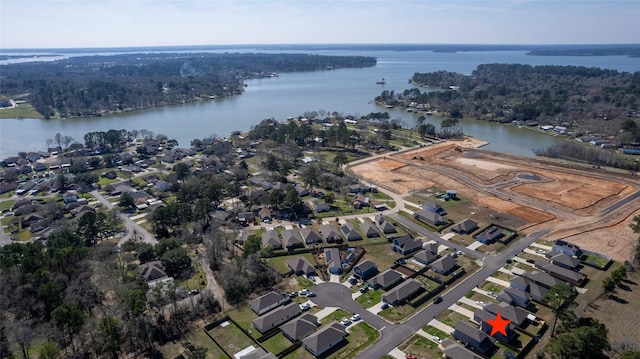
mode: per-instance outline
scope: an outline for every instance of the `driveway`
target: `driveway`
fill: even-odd
[[[390,323],[365,309],[353,300],[351,290],[342,284],[329,282],[319,284],[314,287],[314,291],[317,296],[310,298],[312,302],[321,307],[335,307],[337,306],[351,314],[358,313],[364,321],[376,329],[380,330],[386,326],[390,326]]]

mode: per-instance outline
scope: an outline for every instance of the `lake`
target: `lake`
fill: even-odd
[[[212,134],[224,137],[237,130],[245,131],[266,118],[285,119],[290,116],[298,116],[307,111],[326,111],[359,116],[374,112],[389,111],[392,119],[399,119],[407,126],[414,126],[418,115],[399,110],[388,110],[375,104],[371,101],[384,90],[402,91],[411,87],[407,80],[416,72],[429,72],[443,70],[469,74],[481,63],[519,63],[535,65],[574,65],[607,68],[629,72],[640,71],[640,59],[621,56],[586,57],[564,56],[529,56],[523,51],[488,51],[445,53],[436,53],[429,51],[379,51],[333,50],[312,52],[321,54],[374,56],[379,60],[375,67],[359,69],[344,69],[307,73],[281,73],[279,77],[246,81],[246,91],[242,95],[176,106],[171,106],[130,113],[94,118],[64,119],[0,119],[0,158],[14,155],[19,151],[36,151],[45,149],[47,140],[59,132],[82,143],[86,132],[114,129],[144,129],[176,139],[181,147],[188,147],[192,139],[206,137]],[[463,133],[490,142],[485,148],[496,151],[533,157],[531,149],[548,146],[556,142],[557,138],[524,128],[481,121],[461,120]],[[439,128],[442,119],[435,116],[427,116],[427,121]],[[312,51],[261,51],[265,53],[304,53]],[[253,48],[234,49],[234,52],[259,52]],[[375,84],[384,77],[386,85]]]

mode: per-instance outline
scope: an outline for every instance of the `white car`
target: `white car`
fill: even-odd
[[[309,292],[309,290],[307,289],[303,289],[298,292],[300,296],[306,296]]]
[[[351,322],[348,318],[344,318],[341,320],[341,324],[345,326],[347,326],[351,324]]]
[[[434,341],[440,344],[442,343],[442,339],[441,339],[437,336],[433,336],[432,340],[433,338],[433,342]]]
[[[485,306],[485,302],[481,301],[477,301],[475,302],[477,305],[484,306]]]
[[[310,309],[310,305],[307,303],[302,303],[304,304],[300,304],[299,306],[302,311],[305,311]]]
[[[351,318],[350,320],[354,322],[356,322],[360,320],[361,318],[359,314],[354,314]]]

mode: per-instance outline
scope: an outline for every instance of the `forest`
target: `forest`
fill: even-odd
[[[454,118],[464,117],[505,123],[544,124],[564,126],[581,133],[601,133],[614,136],[623,121],[635,115],[640,104],[640,72],[628,73],[611,70],[574,66],[535,66],[516,64],[482,64],[470,75],[441,71],[426,73],[415,73],[412,77],[413,84],[428,88],[425,92],[416,87],[399,92],[385,90],[375,98],[377,102],[393,106],[424,105],[424,109],[443,112]]]
[[[202,53],[169,53],[165,54],[151,53],[137,53],[106,56],[93,56],[73,57],[59,61],[19,63],[3,66],[3,84],[0,88],[0,96],[27,100],[44,118],[96,116],[111,113],[131,111],[160,106],[185,103],[242,93],[244,79],[274,76],[281,72],[319,71],[350,67],[375,67],[376,61],[373,57],[351,56],[330,56],[299,54],[288,54],[226,53],[222,54]]]

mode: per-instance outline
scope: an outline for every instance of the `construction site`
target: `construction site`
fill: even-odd
[[[517,230],[525,234],[544,231],[546,240],[564,239],[590,250],[607,255],[619,261],[630,259],[636,236],[629,226],[634,216],[640,214],[640,179],[635,175],[595,168],[561,163],[543,159],[516,156],[479,149],[484,143],[467,137],[459,140],[448,141],[411,150],[376,157],[351,165],[350,170],[362,179],[404,196],[430,188],[457,190],[459,197],[468,199],[469,213],[474,213],[483,208],[512,217],[518,225]]]

